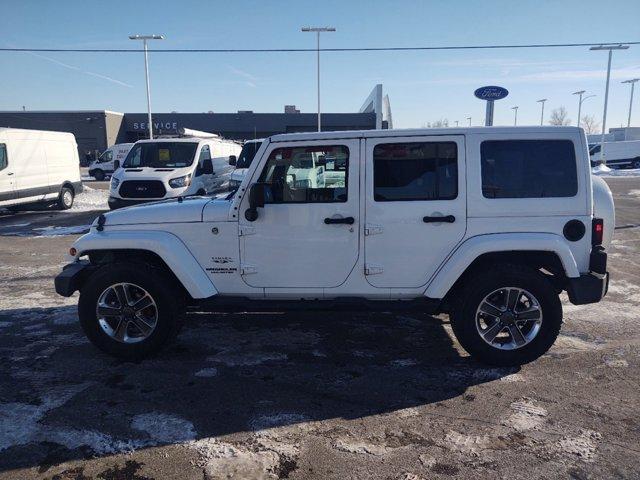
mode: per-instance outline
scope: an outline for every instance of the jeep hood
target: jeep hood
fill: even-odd
[[[204,208],[208,203],[213,200],[209,197],[186,197],[181,200],[173,199],[137,205],[109,212],[104,214],[106,226],[113,225],[128,225],[151,224],[176,223],[201,222]],[[97,220],[93,222],[93,226],[97,226]]]

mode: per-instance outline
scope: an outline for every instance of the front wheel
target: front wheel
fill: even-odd
[[[632,168],[635,169],[640,169],[640,158],[636,158],[632,163]]]
[[[93,177],[94,177],[96,181],[103,181],[105,178],[105,173],[103,170],[99,169],[98,169],[93,172]]]
[[[121,263],[103,266],[92,275],[81,290],[78,309],[81,326],[91,342],[105,353],[124,359],[139,359],[157,352],[178,333],[182,314],[181,303],[174,300],[182,294],[175,287],[171,278],[160,270],[146,265]]]
[[[500,366],[514,366],[531,362],[545,353],[554,343],[559,333],[562,321],[562,307],[555,289],[542,273],[534,269],[516,265],[505,265],[488,271],[476,273],[465,281],[465,288],[451,315],[452,328],[458,340],[465,350],[478,360],[484,363]]]

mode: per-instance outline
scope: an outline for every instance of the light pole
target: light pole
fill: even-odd
[[[146,87],[147,100],[148,114],[148,121],[149,139],[153,139],[152,118],[151,111],[150,88],[148,65],[148,49],[147,40],[163,40],[165,36],[161,35],[130,35],[128,39],[135,40],[142,40],[144,48],[145,71]]]
[[[514,110],[514,126],[517,126],[517,120],[518,106],[511,107],[512,110]]]
[[[629,46],[620,44],[616,46],[602,46],[604,45],[590,47],[590,50],[595,51],[608,50],[608,61],[605,92],[601,139],[600,158],[601,163],[606,165],[605,154],[605,144],[604,146],[606,127],[606,118],[608,102],[608,97],[612,56],[612,50],[624,50],[629,48]]]
[[[627,80],[620,82],[623,83],[631,84],[631,90],[629,107],[628,120],[627,127],[630,127],[632,108],[634,91],[634,87],[636,82],[640,81],[640,78],[636,78],[628,80]]]
[[[540,99],[536,101],[539,103],[541,103],[541,116],[540,123],[541,127],[543,125],[544,117],[544,109],[545,103],[547,100],[545,97],[544,99]]]
[[[467,119],[469,122],[469,126],[470,126],[473,124],[471,123],[472,117],[467,117]]]
[[[580,127],[581,117],[581,106],[583,102],[584,101],[589,98],[595,97],[597,95],[589,95],[583,98],[583,94],[587,91],[584,90],[580,90],[582,91],[573,92],[573,95],[579,95],[579,104],[578,115],[577,126]]]
[[[455,123],[456,127],[460,126],[459,125],[459,121],[456,120]]]
[[[321,130],[321,113],[320,90],[320,32],[334,32],[337,30],[333,27],[302,27],[301,32],[315,32],[317,37],[317,93],[318,117],[317,121],[318,127],[318,132],[322,131]]]

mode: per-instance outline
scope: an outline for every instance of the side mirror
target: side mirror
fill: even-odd
[[[120,161],[118,160],[114,160],[114,171],[119,169],[120,167]]]
[[[214,173],[213,168],[212,160],[210,159],[204,159],[201,166],[200,170],[201,174],[209,174],[209,175]]]
[[[258,208],[263,208],[265,204],[265,200],[267,192],[269,185],[265,183],[254,183],[251,187],[249,193],[249,208],[245,212],[245,218],[249,221],[255,221],[258,217]]]
[[[228,165],[235,166],[237,162],[237,158],[236,155],[231,155],[230,154],[228,162],[230,164]]]

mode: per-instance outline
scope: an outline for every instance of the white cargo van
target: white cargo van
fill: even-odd
[[[605,150],[604,149],[606,165],[610,167],[627,167],[636,169],[640,169],[640,141],[614,141],[614,142],[604,142]],[[589,152],[592,166],[594,166],[600,162],[601,158],[601,144],[592,145]]]
[[[237,189],[241,183],[248,169],[265,139],[253,139],[245,142],[238,157],[232,156],[229,160],[230,165],[234,166],[235,170],[232,172],[229,184],[231,190]]]
[[[70,133],[6,128],[0,128],[0,207],[18,208],[25,205],[57,202],[58,208],[63,209],[71,208],[75,195],[82,191],[77,144],[74,135]]]
[[[122,144],[117,144],[110,147],[101,154],[99,158],[90,164],[88,171],[89,175],[100,181],[104,180],[106,176],[111,174],[115,171],[114,162],[117,160],[121,165],[132,147],[135,143],[124,143]]]
[[[150,140],[142,140],[135,143],[119,169],[117,163],[115,172],[112,176],[108,203],[111,209],[153,201],[185,196],[221,193],[229,189],[229,178],[233,169],[229,164],[229,156],[240,154],[241,146],[237,143],[211,134],[207,136],[197,136],[161,138]]]

